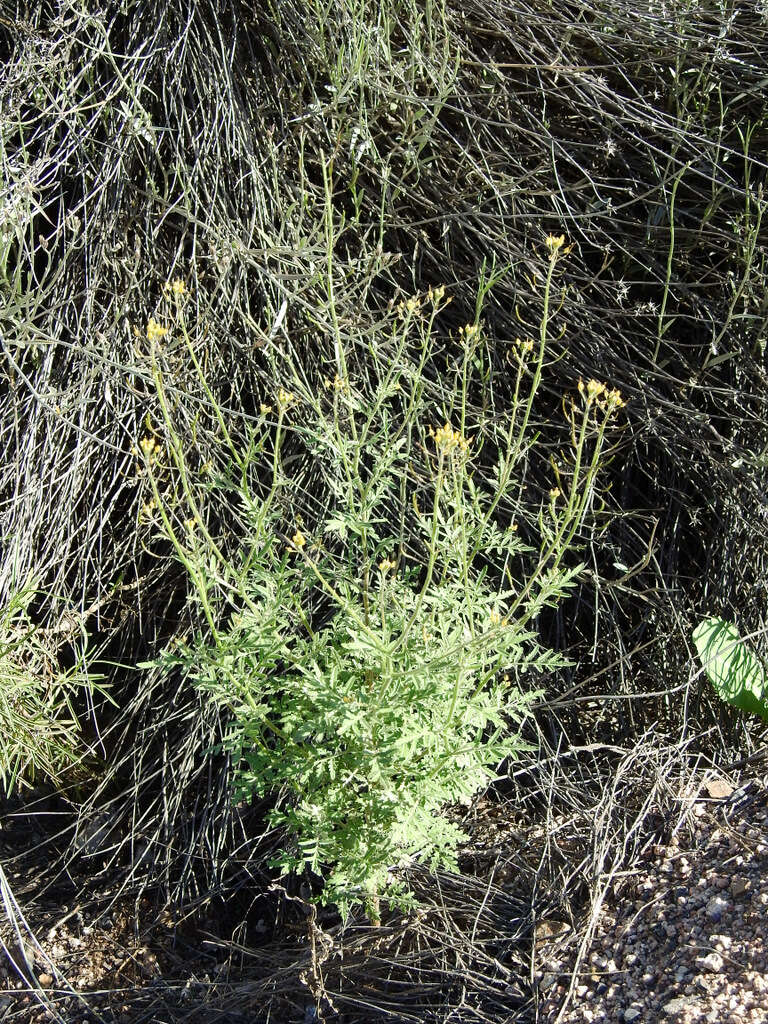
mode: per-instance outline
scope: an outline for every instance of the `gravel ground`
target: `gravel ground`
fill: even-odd
[[[766,1024],[768,1018],[768,781],[751,781],[737,790],[721,779],[709,779],[698,796],[690,798],[690,809],[667,845],[649,848],[646,865],[615,881],[604,897],[589,946],[578,951],[554,940],[542,945],[537,966],[542,1002],[538,1019],[544,1024],[589,1024],[665,1022],[672,1024]]]

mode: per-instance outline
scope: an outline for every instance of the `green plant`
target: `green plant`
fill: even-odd
[[[692,637],[706,674],[720,699],[742,711],[758,715],[768,722],[768,676],[764,665],[741,639],[735,625],[717,617],[710,617],[701,622],[693,632]]]
[[[7,795],[18,785],[30,785],[41,777],[59,785],[69,770],[82,761],[83,751],[81,732],[75,705],[85,689],[91,690],[95,677],[86,671],[84,643],[73,666],[65,669],[59,663],[58,652],[63,640],[70,640],[69,629],[56,631],[38,629],[31,622],[29,608],[37,593],[34,587],[26,587],[17,591],[0,613],[0,787]]]
[[[344,916],[362,902],[376,921],[380,895],[404,907],[409,899],[395,871],[415,859],[452,868],[463,832],[438,812],[444,805],[468,800],[493,778],[498,765],[522,748],[518,725],[540,692],[535,687],[542,674],[566,663],[562,657],[542,647],[533,626],[540,611],[566,595],[582,568],[564,562],[592,499],[608,422],[622,404],[620,395],[591,380],[567,403],[571,448],[556,467],[557,484],[531,514],[521,497],[525,466],[536,450],[530,422],[546,359],[554,270],[565,252],[564,239],[550,236],[541,281],[543,308],[537,337],[510,346],[515,398],[508,410],[495,409],[487,386],[489,354],[479,315],[498,274],[482,279],[475,321],[461,329],[436,389],[427,374],[440,364],[436,320],[447,304],[443,287],[401,303],[387,317],[376,343],[348,352],[335,317],[331,247],[328,256],[328,309],[336,340],[336,364],[322,387],[311,387],[292,361],[273,352],[276,379],[284,381],[243,447],[237,444],[200,366],[181,305],[176,325],[218,421],[234,473],[221,481],[248,527],[237,557],[227,557],[209,529],[162,374],[165,327],[151,319],[147,331],[162,423],[136,449],[150,483],[160,525],[187,569],[208,625],[208,635],[178,644],[162,658],[168,671],[179,667],[232,716],[226,747],[233,759],[235,800],[271,795],[278,799],[268,818],[290,838],[275,864],[284,873],[308,868],[325,876],[322,901],[336,903]],[[321,502],[307,501],[306,466],[323,477],[313,483]]]

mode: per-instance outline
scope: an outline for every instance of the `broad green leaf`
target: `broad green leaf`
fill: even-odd
[[[765,667],[741,639],[735,625],[717,617],[712,617],[705,620],[693,631],[692,638],[703,666],[718,696],[724,701],[741,710],[758,715],[768,722],[768,683]]]

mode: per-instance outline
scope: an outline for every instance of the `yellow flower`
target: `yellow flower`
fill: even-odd
[[[548,250],[553,255],[565,245],[565,236],[563,235],[556,236],[552,234],[549,234],[546,239],[545,243]]]
[[[560,488],[556,487],[551,489],[549,493],[550,500],[554,503],[557,500],[561,493]]]
[[[590,379],[586,385],[580,377],[578,384],[578,390],[583,397],[586,392],[586,399],[588,405],[595,401],[600,399],[606,392],[606,388],[604,384],[594,379]]]
[[[171,282],[166,282],[163,286],[162,290],[164,295],[167,297],[171,295],[179,296],[187,294],[188,290],[184,281],[180,278],[176,278]]]
[[[606,385],[592,378],[585,387],[583,380],[579,378],[578,389],[582,396],[586,395],[587,406],[596,401],[599,407],[609,415],[614,411],[624,407],[626,403],[618,389],[608,389]]]
[[[468,342],[475,338],[479,333],[480,328],[478,324],[468,324],[458,330],[461,338],[466,342]]]
[[[150,318],[148,322],[146,334],[149,341],[157,341],[164,337],[168,332],[168,328],[164,327],[157,322],[154,318]]]
[[[155,440],[151,437],[145,436],[140,443],[141,450],[147,459],[151,459],[158,451],[158,446]]]
[[[625,407],[626,403],[618,389],[613,389],[606,393],[605,402],[608,412]]]
[[[266,415],[272,412],[272,406],[261,402],[260,407],[260,411],[262,415]]]
[[[306,539],[301,531],[302,530],[297,529],[291,539],[291,543],[295,548],[299,549],[303,548],[306,544]]]
[[[521,361],[533,351],[534,343],[530,338],[524,340],[517,338],[515,342],[515,354],[519,361]]]
[[[140,507],[140,520],[148,520],[152,519],[156,507],[156,503],[154,497]]]
[[[335,374],[333,381],[328,378],[325,379],[324,384],[326,390],[331,390],[340,391],[346,389],[346,381],[337,374]]]
[[[421,307],[421,298],[417,295],[408,298],[407,300],[401,300],[397,307],[397,311],[400,316],[405,318],[405,317],[413,315],[419,312]]]
[[[152,437],[146,434],[139,443],[139,449],[132,447],[132,454],[138,456],[140,450],[147,462],[151,466],[161,463],[162,455],[162,450],[160,445]],[[141,468],[138,466],[138,472],[141,473]]]
[[[390,570],[394,570],[396,567],[396,563],[388,558],[386,558],[380,562],[378,566],[380,572],[383,574]]]
[[[464,452],[468,451],[469,441],[460,434],[460,432],[451,428],[450,424],[447,421],[444,426],[440,427],[437,431],[431,431],[438,449],[445,453],[449,453],[454,451],[458,448]]]
[[[278,390],[277,397],[278,406],[281,411],[286,409],[297,400],[293,392],[288,391],[282,387]]]
[[[501,616],[497,610],[493,610],[490,612],[489,619],[491,626],[496,626],[500,625],[501,621]]]

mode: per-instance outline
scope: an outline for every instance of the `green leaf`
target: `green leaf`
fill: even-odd
[[[768,683],[765,667],[741,639],[735,625],[717,617],[705,619],[693,632],[692,637],[700,659],[714,689],[722,700],[743,711],[758,715],[768,722]]]

